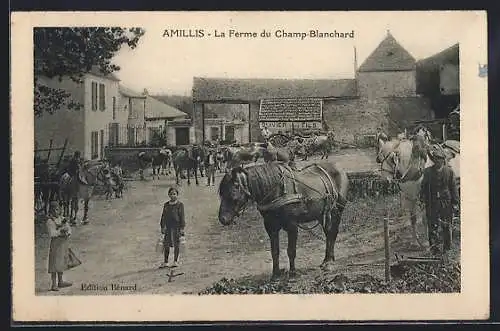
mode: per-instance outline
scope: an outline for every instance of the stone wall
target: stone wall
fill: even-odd
[[[416,71],[395,71],[391,72],[387,71],[388,72],[359,72],[358,77],[358,82],[359,96],[363,98],[374,99],[393,96],[401,97],[410,96],[416,96]]]
[[[357,136],[372,135],[376,133],[376,128],[379,126],[387,128],[388,124],[388,117],[389,103],[383,98],[374,100],[360,99],[342,100],[325,100],[323,106],[323,117],[325,122],[329,128],[334,128],[336,139],[349,144],[355,144]]]

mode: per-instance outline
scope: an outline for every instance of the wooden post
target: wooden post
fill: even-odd
[[[387,214],[384,220],[384,239],[385,259],[385,278],[386,282],[389,282],[391,278],[390,271],[390,254],[389,233],[389,223],[388,225],[389,219]]]
[[[442,128],[442,130],[443,142],[447,140],[446,131],[446,123],[443,123]]]
[[[204,146],[206,137],[205,134],[205,103],[202,103],[202,112],[201,116],[202,120],[202,140],[201,145]]]
[[[68,143],[68,138],[66,138],[64,144],[63,148],[59,157],[58,161],[56,165],[56,169],[59,170],[59,167],[62,161],[63,157],[64,154]]]
[[[54,140],[50,139],[49,146],[49,148],[47,156],[47,160],[50,164],[50,157],[52,149],[53,141]]]

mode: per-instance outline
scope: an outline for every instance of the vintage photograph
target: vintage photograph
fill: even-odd
[[[294,20],[292,14],[276,14],[274,22],[252,13],[208,14],[204,21],[193,18],[202,14],[184,13],[151,20],[95,21],[33,25],[32,30],[32,55],[33,95],[32,116],[32,142],[25,141],[33,153],[32,192],[34,213],[32,231],[34,285],[34,297],[172,295],[195,298],[240,295],[275,295],[416,294],[459,294],[463,292],[464,222],[488,222],[487,216],[464,220],[463,177],[459,163],[476,161],[461,157],[461,143],[475,138],[464,131],[464,112],[486,113],[486,109],[464,107],[464,63],[466,27],[457,28],[466,12],[445,12],[435,18],[423,12],[385,15],[368,23],[353,13],[340,15],[333,13],[309,13],[309,19]],[[467,61],[477,80],[486,69],[486,57]]]

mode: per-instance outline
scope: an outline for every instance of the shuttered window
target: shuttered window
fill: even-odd
[[[98,106],[98,86],[97,82],[92,82],[91,85],[91,107],[93,111],[97,110]]]
[[[91,134],[91,157],[92,159],[96,159],[100,156],[98,154],[99,152],[99,138],[98,131],[92,131]]]
[[[99,110],[103,111],[106,109],[105,86],[106,85],[102,84],[103,83],[99,84]]]

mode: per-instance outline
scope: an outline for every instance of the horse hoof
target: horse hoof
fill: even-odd
[[[333,271],[333,263],[331,262],[323,262],[320,267],[323,271],[327,271],[328,272]]]
[[[293,278],[292,279],[297,277],[297,274],[295,270],[290,270],[289,273],[289,278]]]

